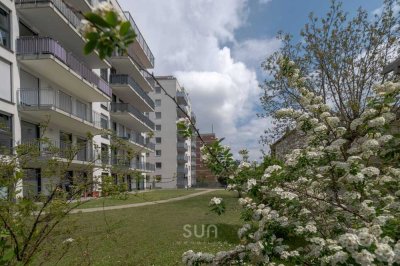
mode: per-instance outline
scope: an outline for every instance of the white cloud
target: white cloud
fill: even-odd
[[[266,57],[270,55],[275,51],[281,46],[281,41],[275,38],[268,39],[250,39],[240,43],[236,43],[233,48],[233,55],[235,59],[245,62],[249,65],[259,67]]]
[[[252,41],[244,44],[237,44],[236,52],[238,61],[234,60],[228,47],[221,47],[221,44],[227,42],[236,43],[234,31],[246,22],[247,11],[247,0],[172,0],[168,1],[150,0],[120,0],[122,6],[131,12],[155,56],[156,60],[155,74],[160,75],[176,75],[181,84],[185,86],[190,95],[193,107],[197,117],[199,129],[203,132],[209,132],[212,124],[218,137],[226,137],[226,144],[230,144],[235,152],[244,147],[248,147],[254,160],[260,157],[258,140],[266,126],[257,118],[254,110],[258,103],[260,91],[258,87],[256,72],[245,64],[249,62],[245,57],[246,50],[256,52],[261,56],[269,54],[269,49],[275,49],[275,41],[261,40],[259,46]],[[254,60],[255,55],[248,56]]]

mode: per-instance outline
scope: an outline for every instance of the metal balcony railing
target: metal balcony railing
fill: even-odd
[[[180,161],[187,161],[187,156],[183,155],[177,155],[177,160]]]
[[[31,55],[50,54],[56,57],[77,74],[86,80],[90,83],[94,84],[98,89],[110,97],[111,97],[112,93],[111,89],[106,81],[103,80],[90,69],[81,62],[71,53],[66,50],[56,41],[50,38],[46,37],[28,36],[30,37],[21,37],[17,39],[17,55]]]
[[[147,117],[141,112],[131,105],[126,103],[118,103],[112,102],[111,105],[111,112],[128,112],[135,116],[138,119],[144,123],[153,130],[154,130],[154,123]]]
[[[22,6],[25,4],[30,5],[35,4],[39,4],[44,3],[42,4],[50,3],[66,18],[69,23],[73,25],[76,29],[80,29],[80,28],[82,24],[81,20],[62,0],[15,0],[16,5]]]
[[[128,21],[130,22],[133,29],[137,35],[136,40],[139,44],[140,46],[143,50],[148,59],[151,63],[152,66],[154,66],[154,56],[144,38],[138,27],[130,13],[128,11],[124,11],[125,16]]]
[[[187,149],[187,144],[184,142],[177,142],[177,148],[186,149]]]
[[[36,110],[41,110],[47,108],[56,108],[61,110],[76,117],[76,118],[90,123],[97,128],[101,128],[101,115],[93,110],[89,106],[85,104],[65,93],[59,90],[56,90],[51,88],[47,89],[43,88],[20,88],[17,93],[18,105],[20,109],[33,111]]]
[[[110,75],[110,84],[123,85],[130,85],[143,99],[153,110],[154,108],[154,102],[134,80],[128,75],[115,74],[111,74],[113,75]]]
[[[147,148],[153,151],[155,151],[155,143],[151,142],[147,142],[146,145]]]
[[[185,91],[177,91],[177,94],[176,94],[178,101],[179,104],[185,106],[188,104],[188,97]]]
[[[22,154],[26,149],[26,152],[33,152],[36,150],[41,157],[57,157],[69,160],[75,160],[85,162],[94,162],[95,157],[94,155],[95,153],[91,142],[86,140],[86,141],[79,143],[74,143],[66,141],[47,139],[36,139],[26,140],[22,139],[21,144],[17,147]]]

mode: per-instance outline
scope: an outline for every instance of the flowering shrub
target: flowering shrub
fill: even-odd
[[[248,222],[237,232],[242,243],[233,249],[215,254],[187,252],[183,256],[183,262],[187,265],[211,264],[216,265],[225,265],[247,263],[254,265],[273,265],[277,264],[298,265],[400,265],[400,148],[399,119],[397,115],[399,111],[400,83],[387,83],[374,86],[374,94],[365,110],[359,117],[347,122],[319,97],[305,87],[305,80],[294,63],[282,58],[279,62],[281,74],[286,76],[291,87],[298,89],[302,106],[300,110],[284,109],[277,112],[275,117],[294,121],[296,129],[305,132],[307,144],[306,148],[293,150],[282,165],[273,164],[266,168],[262,176],[249,176],[247,181],[231,187],[245,192],[238,202],[248,214]],[[248,167],[247,163],[241,163],[242,169],[235,169],[235,175],[239,175]]]
[[[220,215],[225,212],[225,204],[222,198],[213,197],[210,201],[209,205],[210,205],[212,211],[218,213],[216,214]]]

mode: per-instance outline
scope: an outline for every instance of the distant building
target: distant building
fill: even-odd
[[[289,154],[293,149],[304,148],[307,143],[306,143],[305,139],[305,135],[302,131],[294,130],[288,130],[284,135],[275,142],[274,143],[270,145],[271,155],[279,159],[283,160],[285,157],[285,155]]]
[[[153,187],[166,188],[181,188],[190,187],[196,183],[196,179],[192,167],[192,162],[194,155],[195,145],[190,138],[184,138],[178,134],[176,122],[180,118],[185,117],[181,109],[177,108],[176,104],[162,91],[161,87],[155,85],[155,91],[150,93],[150,97],[155,101],[155,113],[151,113],[150,117],[155,123],[155,139],[156,141],[155,154],[150,156],[150,161],[155,164],[155,171],[153,177]],[[181,87],[177,79],[172,76],[162,76],[156,78],[162,86],[171,96],[175,98],[181,108],[195,121],[195,117],[191,109],[191,104],[187,93],[183,87]]]
[[[196,172],[197,186],[201,186],[199,187],[205,186],[210,187],[220,186],[219,182],[218,182],[217,178],[211,171],[204,163],[201,158],[201,154],[200,149],[204,144],[201,141],[199,137],[197,137],[196,142]],[[217,140],[218,140],[215,135],[214,133],[208,133],[204,134],[201,134],[201,138],[202,138],[205,144],[209,144]]]

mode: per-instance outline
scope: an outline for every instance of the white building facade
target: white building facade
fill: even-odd
[[[82,13],[93,10],[92,1],[62,0],[43,0],[39,1],[23,0],[0,0],[0,102],[0,122],[8,126],[0,130],[0,147],[11,150],[19,144],[33,142],[41,137],[48,138],[62,150],[64,146],[75,144],[85,147],[76,155],[67,174],[72,176],[80,175],[100,181],[103,175],[112,175],[112,165],[120,165],[128,170],[124,180],[130,190],[144,188],[146,178],[155,168],[147,161],[146,154],[154,152],[154,146],[146,136],[154,130],[154,124],[145,114],[154,112],[154,103],[147,94],[154,89],[137,64],[149,69],[154,68],[154,58],[142,35],[128,12],[124,12],[116,1],[111,2],[123,17],[131,22],[138,36],[126,55],[121,55],[117,52],[110,58],[101,61],[97,54],[84,55],[83,48],[86,42],[80,32]],[[30,181],[28,190],[23,183],[21,194],[25,196],[44,194],[49,183],[58,181],[41,179],[41,167],[25,169]],[[130,162],[120,160],[124,151],[111,149],[114,138],[121,138],[138,153]],[[101,185],[94,185],[89,193],[95,197],[101,195]],[[80,166],[88,162],[94,162],[91,170],[84,173],[80,172]],[[134,182],[130,178],[130,171],[140,172],[143,178]],[[105,136],[104,130],[112,130],[116,137]],[[92,141],[88,135],[95,135]]]
[[[184,138],[178,134],[177,125],[177,120],[186,116],[182,112],[170,98],[165,95],[161,88],[155,85],[155,91],[149,94],[155,103],[155,112],[151,114],[151,118],[155,123],[155,153],[150,156],[150,160],[155,166],[155,171],[153,175],[152,183],[154,187],[165,188],[182,188],[191,187],[196,183],[195,170],[195,141],[189,138]],[[180,107],[195,121],[194,113],[192,112],[190,100],[187,93],[183,87],[181,87],[177,79],[172,76],[162,76],[157,78],[158,81],[169,94],[176,99]]]

